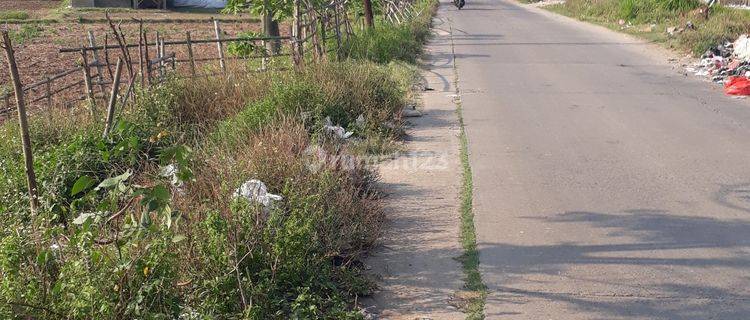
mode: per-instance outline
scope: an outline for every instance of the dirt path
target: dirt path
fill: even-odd
[[[461,176],[459,161],[459,129],[453,99],[455,91],[452,54],[448,45],[447,32],[440,30],[440,22],[436,21],[436,37],[427,47],[424,76],[430,90],[423,94],[424,116],[408,119],[414,126],[408,130],[408,154],[383,164],[380,169],[384,190],[391,192],[388,196],[389,225],[382,244],[368,262],[374,272],[382,277],[380,291],[362,303],[363,307],[376,306],[367,310],[376,313],[379,319],[463,319],[464,315],[458,310],[455,296],[462,286],[464,277],[459,264],[455,259],[463,252],[459,243],[459,191]]]

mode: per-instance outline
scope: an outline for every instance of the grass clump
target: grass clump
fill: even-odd
[[[28,41],[36,38],[40,36],[43,30],[41,26],[37,24],[23,24],[16,30],[11,30],[9,33],[11,40],[14,45],[21,45]]]
[[[414,18],[401,24],[395,25],[381,20],[374,29],[367,29],[363,32],[356,34],[350,39],[344,42],[342,48],[343,55],[355,59],[369,60],[380,63],[387,63],[393,61],[402,61],[414,63],[421,52],[422,48],[428,37],[432,17],[437,7],[437,1],[416,1],[413,11],[418,13]]]
[[[8,10],[4,11],[0,11],[0,20],[25,20],[29,18],[30,17],[29,13],[21,10]]]

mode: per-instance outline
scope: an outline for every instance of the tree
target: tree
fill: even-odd
[[[271,37],[280,37],[279,21],[291,15],[293,8],[293,1],[289,0],[265,0],[261,1],[241,0],[229,0],[224,12],[236,14],[249,10],[253,13],[260,15],[262,20],[263,30],[263,35]],[[266,49],[272,54],[278,54],[282,46],[280,40],[266,41]]]

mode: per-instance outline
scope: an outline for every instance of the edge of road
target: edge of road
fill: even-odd
[[[461,88],[454,43],[452,25],[449,24],[449,32],[451,53],[453,62],[453,71],[455,94],[454,100],[459,126],[459,135],[460,145],[459,156],[461,164],[462,176],[460,198],[460,238],[464,253],[459,257],[464,273],[464,287],[469,293],[466,298],[467,305],[466,307],[467,319],[484,319],[484,308],[487,292],[487,288],[484,283],[479,268],[480,263],[473,209],[473,175],[469,158],[468,142],[463,115],[463,107],[461,99]]]
[[[407,119],[409,123],[405,140],[406,152],[392,159],[379,164],[380,182],[388,192],[386,209],[388,213],[387,226],[379,244],[366,260],[370,273],[376,280],[378,288],[371,296],[361,299],[359,303],[367,319],[411,320],[416,319],[451,320],[464,319],[471,299],[475,294],[466,290],[466,276],[461,257],[466,256],[462,241],[462,210],[463,192],[461,127],[457,113],[454,60],[448,22],[440,17],[433,17],[432,36],[425,48],[419,63],[424,90],[419,96],[419,108],[421,116]],[[481,308],[479,316],[469,319],[483,319]],[[444,10],[448,3],[442,2],[440,10]]]

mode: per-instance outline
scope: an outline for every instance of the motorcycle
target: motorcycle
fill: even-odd
[[[454,5],[460,10],[464,7],[465,3],[465,0],[453,0]]]

